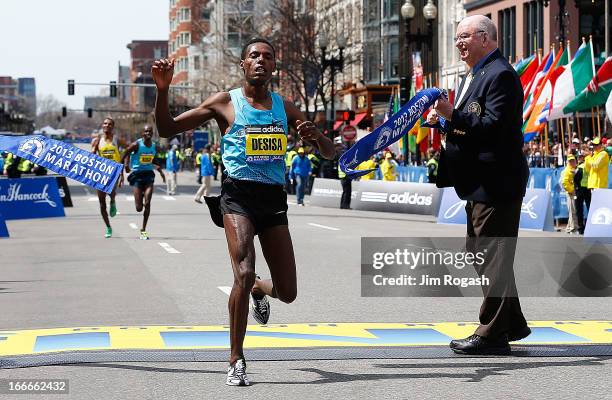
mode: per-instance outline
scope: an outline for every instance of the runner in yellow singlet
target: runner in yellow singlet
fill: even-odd
[[[114,129],[114,121],[111,117],[106,117],[103,122],[102,127],[102,133],[93,139],[92,144],[92,152],[106,158],[121,163],[121,158],[117,142],[114,138],[113,127]],[[106,226],[105,238],[112,238],[112,228],[110,224],[109,217],[114,217],[117,212],[115,199],[117,187],[120,187],[123,183],[124,178],[123,171],[117,185],[110,195],[110,210],[107,214],[106,199],[106,193],[99,190],[97,191],[100,207],[100,212]]]

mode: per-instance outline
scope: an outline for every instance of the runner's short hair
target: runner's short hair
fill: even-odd
[[[249,46],[255,43],[262,43],[266,44],[272,48],[274,59],[275,57],[275,49],[273,45],[267,40],[262,38],[253,38],[247,42],[243,47],[241,53],[241,60],[244,60],[246,57]]]

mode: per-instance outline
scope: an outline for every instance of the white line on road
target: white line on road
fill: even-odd
[[[89,200],[87,201],[92,202],[96,201],[99,199],[96,197],[91,197],[87,199]]]
[[[170,196],[162,196],[163,199],[169,201],[176,201],[176,199],[174,197]]]
[[[222,291],[224,293],[229,296],[231,292],[232,288],[233,287],[223,286],[219,286],[218,289]]]
[[[175,249],[167,243],[163,242],[159,242],[158,244],[165,250],[169,253],[174,254],[180,254],[181,252]]]
[[[134,223],[130,223],[129,225],[131,228],[136,230],[137,228],[138,230],[138,226]]]
[[[128,201],[134,201],[135,199],[133,195],[131,196],[125,196],[125,199]]]
[[[325,229],[336,231],[341,230],[338,228],[332,227],[318,224],[314,223],[308,223],[308,225]]]
[[[297,205],[297,203],[293,201],[287,201],[287,204],[293,205]]]

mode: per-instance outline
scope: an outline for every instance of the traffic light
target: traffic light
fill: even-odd
[[[75,89],[75,84],[74,80],[68,80],[68,95],[74,95]]]
[[[92,118],[92,114],[93,112],[92,108],[88,108],[87,110],[87,114],[88,118]]]
[[[67,107],[62,107],[62,117],[66,117],[67,115]]]
[[[115,81],[110,81],[110,97],[117,97],[117,82]]]
[[[409,82],[407,77],[400,77],[400,107],[407,103],[409,95]]]
[[[350,121],[354,120],[355,116],[355,112],[353,110],[349,110],[347,111],[343,111],[342,116],[342,120],[347,122]]]

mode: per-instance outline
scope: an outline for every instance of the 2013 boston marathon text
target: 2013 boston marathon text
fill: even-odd
[[[116,167],[113,163],[108,163],[90,156],[85,152],[75,152],[69,148],[65,148],[53,142],[51,149],[44,155],[44,161],[52,164],[58,168],[62,169],[71,174],[83,176],[103,185],[107,185],[112,177]]]

